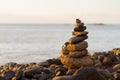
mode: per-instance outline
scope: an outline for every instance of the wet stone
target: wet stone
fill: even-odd
[[[68,72],[67,70],[66,75],[73,75],[77,69],[68,69]]]
[[[115,64],[117,65],[114,65],[112,69],[113,69],[114,72],[120,69],[120,64]]]
[[[81,32],[86,30],[86,26],[81,27],[79,28],[80,27],[75,27],[74,30],[76,32]]]
[[[72,32],[72,35],[76,36],[80,36],[87,35],[89,33],[87,31],[79,32],[74,32],[76,31]]]
[[[74,76],[77,78],[74,80],[107,80],[105,79],[100,75],[99,74],[95,68],[93,67],[83,67],[79,69],[74,73]]]
[[[82,50],[84,51],[77,51],[69,52],[69,56],[74,58],[78,58],[88,55],[88,51],[86,50]]]
[[[76,79],[72,76],[57,76],[59,77],[55,77],[51,80],[74,80]]]
[[[89,37],[87,36],[81,36],[79,37],[73,37],[69,39],[69,43],[74,44],[81,42],[87,39]]]
[[[44,71],[44,68],[40,66],[41,67],[37,67],[26,70],[24,74],[25,74],[26,77],[30,78],[34,76],[35,74],[39,74]]]
[[[11,78],[15,76],[15,72],[11,71],[12,70],[8,70],[6,71],[2,74],[2,76],[3,78],[7,80],[13,79]]]

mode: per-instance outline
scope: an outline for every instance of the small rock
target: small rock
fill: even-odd
[[[38,64],[39,66],[48,67],[50,66],[50,63],[46,61],[45,62],[41,62]]]
[[[99,55],[98,58],[99,61],[102,62],[103,62],[104,58],[104,55]]]
[[[66,73],[66,75],[73,75],[77,69],[69,69]]]
[[[88,51],[85,49],[86,50],[79,51],[69,52],[69,56],[74,58],[78,58],[88,55]]]
[[[113,77],[114,75],[114,80],[120,80],[120,74],[116,73],[114,73]]]
[[[107,80],[103,78],[97,71],[94,67],[83,67],[79,69],[74,73],[74,77],[77,78],[74,80]]]
[[[55,77],[51,80],[74,80],[76,79],[72,76],[57,76],[59,77]]]
[[[50,76],[47,74],[43,72],[42,72],[39,77],[38,80],[47,80]]]
[[[102,64],[107,66],[111,66],[112,62],[110,58],[108,57],[104,57]]]
[[[67,70],[64,68],[58,68],[55,70],[56,76],[61,76],[65,75]]]
[[[6,71],[2,74],[2,76],[3,78],[7,80],[8,80],[12,79],[15,75],[15,72],[11,71],[12,70],[8,70]]]
[[[21,71],[17,71],[15,75],[17,80],[22,78],[23,76],[23,71],[19,70]]]
[[[24,74],[25,74],[26,77],[30,78],[34,76],[36,74],[40,74],[43,70],[44,72],[44,68],[40,66],[41,67],[37,67],[30,69],[26,70]]]
[[[88,36],[83,36],[79,37],[73,37],[69,39],[69,43],[74,44],[81,42],[88,38]]]
[[[114,72],[118,70],[119,68],[120,70],[120,64],[115,64],[117,65],[114,65],[112,69],[113,69]]]

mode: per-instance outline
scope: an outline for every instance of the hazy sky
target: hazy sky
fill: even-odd
[[[86,23],[100,23],[98,22],[107,23],[120,23],[120,0],[0,0],[0,23],[73,23],[74,21],[74,19],[79,18]]]

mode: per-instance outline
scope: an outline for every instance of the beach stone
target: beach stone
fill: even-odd
[[[66,75],[73,75],[77,69],[68,69],[68,72],[67,70]]]
[[[77,36],[87,35],[89,33],[86,31],[80,32],[76,32],[74,31],[73,30],[72,35]]]
[[[0,76],[0,80],[6,80],[1,76]]]
[[[82,26],[84,27],[76,27],[74,28],[74,32],[81,32],[86,30],[86,26]]]
[[[85,41],[75,44],[68,44],[67,46],[67,50],[70,51],[75,51],[79,50],[80,51],[86,49],[88,47],[88,43]]]
[[[61,61],[62,63],[70,68],[78,68],[84,66],[93,66],[94,63],[90,57],[91,56],[85,56],[81,58],[73,58],[68,55],[64,56],[61,56]]]
[[[96,63],[95,66],[95,67],[100,68],[102,68],[102,64],[99,62],[100,63]]]
[[[95,60],[98,59],[98,55],[99,56],[97,52],[96,52],[92,54],[91,53],[91,58]]]
[[[25,70],[25,72],[24,73],[26,77],[30,78],[34,76],[35,74],[39,74],[44,71],[44,68],[40,66],[41,67],[36,67],[29,69]]]
[[[76,18],[76,23],[81,23],[81,20],[77,19]]]
[[[84,23],[80,22],[82,23],[75,23],[75,27],[83,27],[84,25]]]
[[[69,52],[69,56],[74,58],[78,58],[88,55],[88,51],[86,49],[82,51],[79,51]]]
[[[15,77],[13,77],[12,80],[19,80]]]
[[[102,64],[108,66],[110,66],[112,63],[111,59],[108,57],[104,57]]]
[[[15,72],[11,71],[12,70],[9,70],[5,71],[2,75],[2,77],[6,80],[10,80],[15,76]]]
[[[105,78],[101,76],[94,67],[83,67],[79,69],[74,73],[74,77],[77,78],[74,80],[105,80],[107,79],[103,79]]]
[[[29,80],[31,79],[25,78],[20,79],[23,80]]]
[[[81,42],[87,39],[89,37],[87,36],[81,36],[79,37],[73,37],[69,39],[69,43],[74,44]]]
[[[55,77],[51,80],[74,80],[76,79],[72,76],[57,76],[59,77]]]
[[[21,70],[19,71],[17,71],[15,75],[15,76],[17,80],[22,78],[23,76],[23,71]]]
[[[109,80],[107,79],[112,78],[112,73],[111,73],[107,70],[100,69],[98,70],[97,70],[100,75],[104,77],[104,79]]]
[[[50,65],[50,63],[46,61],[45,62],[41,62],[37,65],[44,67],[49,67]]]
[[[58,59],[56,59],[52,58],[54,59],[49,59],[43,62],[41,62],[37,65],[41,66],[46,67],[48,68],[51,64],[55,64],[60,65],[62,64],[60,60]]]
[[[84,42],[81,42],[75,45],[77,51],[78,50],[83,50],[87,48],[88,47],[88,43],[86,41],[82,41]]]
[[[32,77],[38,80],[47,80],[50,76],[47,74],[43,72],[40,74],[36,74]]]
[[[112,50],[116,56],[120,56],[120,48],[115,48]]]
[[[61,52],[65,55],[68,55],[69,53],[68,49],[67,51],[67,46],[69,43],[66,45],[64,44],[62,47],[62,48]]]
[[[115,64],[117,65],[114,65],[112,69],[113,69],[114,72],[118,70],[119,68],[120,70],[120,64]]]
[[[10,62],[8,64],[7,62],[4,66],[5,69],[9,69],[12,70],[17,64],[18,63]]]
[[[49,68],[50,74],[55,74],[56,67],[57,65],[56,64],[52,64],[52,66],[51,64]]]
[[[65,55],[68,55],[69,53],[69,51],[67,50],[61,50],[61,53]]]
[[[63,67],[59,67],[55,70],[56,76],[62,76],[66,74],[67,68]]]
[[[104,58],[104,55],[99,55],[98,58],[99,61],[102,62],[103,62]]]
[[[111,60],[113,61],[117,61],[117,60],[116,56],[115,56],[113,51],[108,51],[107,56],[110,57]]]
[[[61,59],[55,58],[57,59],[54,58],[52,59],[48,59],[47,62],[51,64],[49,65],[53,64],[60,65],[62,64],[60,60]]]
[[[114,80],[120,80],[120,74],[118,73],[114,73],[113,77],[114,75]]]

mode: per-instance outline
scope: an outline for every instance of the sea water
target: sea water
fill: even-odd
[[[30,62],[40,62],[50,58],[55,58],[59,56],[61,51],[61,47],[71,36],[72,38],[72,32],[74,28],[74,25],[72,24],[15,24],[1,24],[0,27],[0,65],[9,62],[25,63]],[[89,45],[88,49],[91,54],[94,52],[99,51],[103,52],[104,51],[110,50],[114,48],[120,48],[120,25],[112,25],[108,24],[110,25],[86,25],[87,27],[87,31],[89,31],[89,35],[88,33],[89,38],[87,40]]]

